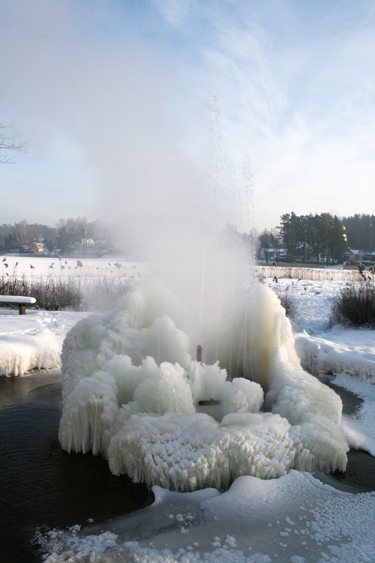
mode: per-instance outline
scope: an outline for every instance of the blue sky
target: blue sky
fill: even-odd
[[[53,224],[61,217],[124,218],[166,214],[197,218],[214,209],[215,221],[236,223],[240,229],[275,227],[282,213],[293,211],[299,214],[330,212],[339,216],[357,213],[375,213],[375,2],[371,0],[310,1],[304,0],[220,0],[216,1],[174,0],[127,1],[115,0],[0,0],[0,48],[1,122],[12,122],[20,138],[28,141],[28,153],[16,155],[16,165],[0,165],[0,191],[7,204],[1,211],[0,223],[26,220]],[[212,113],[213,96],[218,100]]]

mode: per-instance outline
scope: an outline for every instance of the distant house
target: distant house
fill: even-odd
[[[366,263],[370,262],[371,263],[375,262],[375,252],[373,251],[364,251],[363,254],[362,261]]]
[[[349,248],[345,253],[344,256],[345,261],[354,264],[361,262],[362,262],[363,258],[363,251],[359,250],[354,250]]]
[[[42,242],[34,242],[31,246],[30,250],[34,253],[46,253],[47,251],[45,244]]]
[[[375,251],[371,250],[358,250],[348,249],[344,256],[345,256],[345,261],[351,264],[356,265],[360,264],[361,262],[367,264],[375,264]]]
[[[266,260],[266,262],[283,261],[287,261],[288,257],[288,253],[287,249],[284,249],[280,248],[276,249],[271,247],[272,248],[262,248],[259,253],[259,256],[261,260]]]

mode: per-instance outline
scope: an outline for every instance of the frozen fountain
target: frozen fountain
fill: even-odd
[[[275,294],[267,287],[254,283],[238,300],[231,316],[231,330],[222,322],[221,338],[230,345],[219,347],[217,360],[209,364],[191,359],[195,348],[194,334],[186,332],[189,321],[186,309],[166,287],[152,284],[137,287],[125,297],[119,308],[107,314],[95,314],[79,322],[67,335],[63,349],[63,411],[59,436],[62,447],[69,452],[91,452],[107,457],[112,473],[127,473],[134,480],[182,491],[206,487],[225,489],[241,474],[265,478],[278,478],[293,468],[301,470],[345,471],[347,444],[340,427],[342,400],[331,390],[301,368],[295,349],[291,326]],[[212,399],[217,403],[214,417],[209,415],[200,404]],[[207,348],[215,348],[217,330],[205,337]],[[231,365],[236,377],[230,378],[222,365]]]
[[[348,445],[340,428],[342,401],[335,393],[301,368],[295,348],[291,325],[278,299],[271,289],[253,281],[249,258],[238,245],[235,250],[210,229],[208,210],[212,210],[212,196],[216,191],[215,182],[209,180],[203,234],[189,218],[180,225],[177,220],[164,237],[155,232],[158,244],[167,260],[159,259],[160,278],[133,287],[116,309],[109,313],[93,315],[81,321],[66,335],[62,355],[63,387],[63,408],[59,436],[62,448],[69,452],[92,452],[108,459],[110,469],[114,474],[127,473],[132,479],[180,491],[191,491],[207,487],[227,489],[238,476],[247,475],[268,479],[281,477],[294,468],[300,470],[345,471]],[[197,348],[203,346],[202,358],[195,360]],[[214,99],[212,114],[212,130],[216,108]],[[210,160],[211,178],[215,168]]]

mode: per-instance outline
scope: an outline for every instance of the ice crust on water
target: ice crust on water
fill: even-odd
[[[204,561],[212,563],[271,563],[322,563],[326,561],[333,563],[369,563],[374,561],[375,540],[371,524],[375,517],[375,493],[348,494],[324,485],[309,474],[293,470],[279,479],[263,480],[250,476],[239,477],[226,492],[221,493],[213,488],[182,494],[154,486],[155,503],[147,508],[103,524],[94,525],[80,531],[75,527],[65,531],[53,530],[37,537],[45,553],[43,560],[47,563],[65,563],[94,561],[148,563],[200,563]]]
[[[204,487],[227,488],[240,474],[265,478],[281,477],[292,468],[304,470],[345,470],[348,445],[340,428],[342,407],[341,399],[331,390],[301,368],[295,349],[291,326],[277,298],[269,288],[254,284],[247,294],[238,300],[229,322],[221,327],[222,345],[216,347],[218,354],[211,366],[191,360],[193,352],[188,331],[191,325],[186,310],[165,287],[148,285],[138,287],[128,294],[119,308],[110,313],[93,315],[81,321],[68,333],[63,346],[63,410],[59,435],[62,447],[68,451],[100,453],[108,458],[111,471],[117,474],[125,471],[134,479],[182,491],[191,491]],[[218,421],[197,410],[199,401],[220,400]],[[205,337],[204,346],[212,352],[219,333],[218,329]],[[227,380],[227,371],[220,365],[231,366],[233,381]],[[266,412],[261,412],[265,391]]]

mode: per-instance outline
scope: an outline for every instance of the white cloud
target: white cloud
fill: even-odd
[[[155,0],[157,7],[162,15],[165,19],[167,23],[175,27],[179,27],[183,24],[187,14],[188,14],[191,3],[189,0]]]

